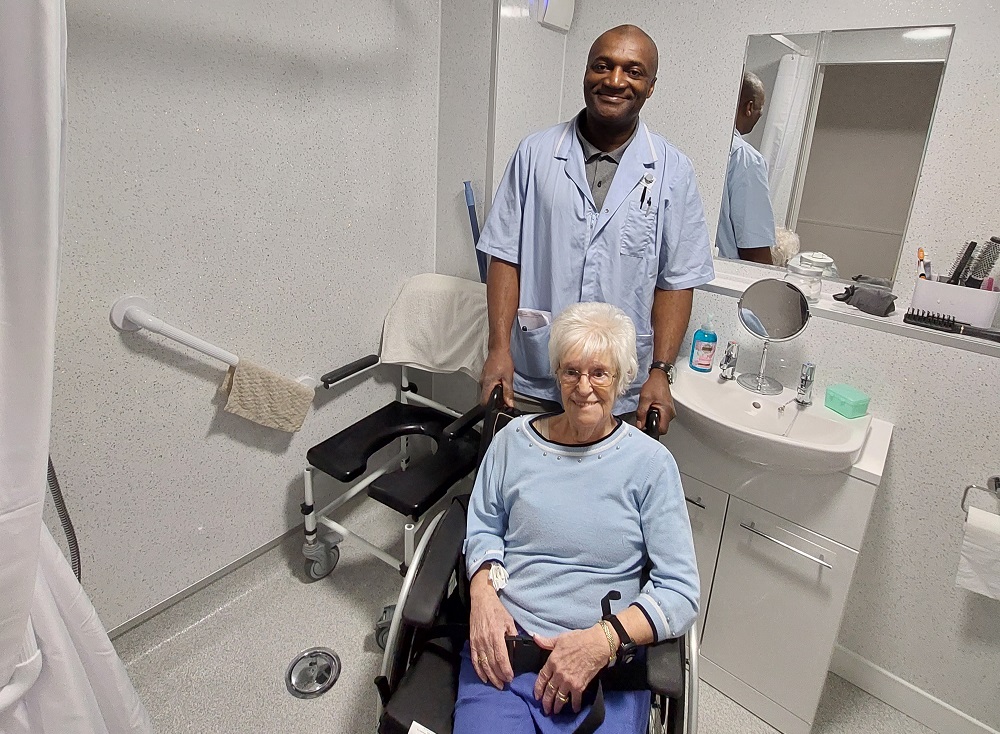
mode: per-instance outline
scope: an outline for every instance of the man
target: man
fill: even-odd
[[[769,196],[767,167],[763,156],[741,137],[752,131],[762,114],[765,101],[764,85],[758,77],[749,71],[744,73],[723,194],[716,243],[721,257],[772,264],[772,247],[776,243],[773,212]]]
[[[659,408],[663,433],[674,414],[668,377],[689,321],[694,287],[713,280],[714,273],[704,212],[690,160],[660,136],[650,132],[639,118],[640,109],[654,91],[658,62],[658,50],[650,37],[639,28],[627,24],[605,32],[592,45],[584,78],[584,109],[575,119],[525,137],[508,165],[477,247],[492,258],[488,272],[489,352],[482,375],[483,402],[495,386],[502,383],[506,402],[512,406],[514,391],[546,401],[557,401],[560,394],[548,363],[549,322],[569,304],[586,301],[606,302],[621,307],[636,324],[639,374],[614,407],[617,415],[636,411],[636,423],[643,426],[650,405]]]

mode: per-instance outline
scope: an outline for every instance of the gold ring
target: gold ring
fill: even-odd
[[[561,692],[557,692],[556,697],[559,701],[564,703],[568,701],[570,697],[569,695],[564,694]]]
[[[550,682],[547,683],[547,688],[548,688],[554,691],[558,694],[558,689]]]
[[[480,654],[478,657],[478,661],[483,665],[485,665],[489,663],[489,657],[485,654]]]

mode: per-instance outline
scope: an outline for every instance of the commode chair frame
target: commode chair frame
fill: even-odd
[[[402,559],[397,558],[329,516],[364,491],[383,475],[398,468],[404,470],[408,467],[411,459],[409,440],[406,435],[401,435],[399,451],[354,483],[344,492],[320,509],[316,511],[313,486],[314,472],[321,470],[311,465],[304,467],[304,499],[301,509],[304,519],[304,542],[302,552],[308,562],[306,571],[312,579],[321,579],[333,571],[339,559],[339,544],[348,538],[359,544],[377,558],[404,575],[412,560],[417,536],[424,522],[422,518],[412,517],[403,526],[404,555]],[[408,367],[401,365],[401,378],[396,400],[405,405],[413,404],[431,408],[453,418],[460,417],[460,413],[438,402],[419,394],[415,384],[411,381]],[[377,368],[384,363],[377,355],[370,355],[323,375],[321,382],[325,388],[330,388],[348,379]],[[330,532],[318,534],[318,525],[326,527]]]

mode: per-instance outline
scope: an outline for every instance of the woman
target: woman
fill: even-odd
[[[454,731],[458,734],[473,732],[571,732],[585,715],[582,694],[601,669],[633,652],[628,640],[639,646],[686,633],[698,614],[699,584],[691,532],[677,465],[665,447],[612,415],[615,400],[631,383],[637,372],[635,332],[631,319],[616,306],[584,302],[567,308],[552,324],[549,348],[550,363],[559,383],[564,412],[517,418],[496,435],[480,467],[469,508],[466,548],[471,600],[470,641],[463,653]],[[605,732],[644,732],[650,707],[648,691],[605,691]],[[508,658],[505,635],[526,634],[551,654],[539,672],[514,673]],[[611,589],[621,592],[621,600],[612,606],[614,619],[601,619],[601,601]],[[648,559],[651,569],[648,582],[641,586],[640,576]]]

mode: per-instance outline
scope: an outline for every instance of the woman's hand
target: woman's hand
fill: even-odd
[[[470,619],[470,651],[475,671],[482,681],[491,684],[500,690],[513,680],[513,673],[507,651],[505,635],[517,635],[517,629],[512,617],[500,601],[488,578],[488,566],[476,573],[470,585],[471,608]]]
[[[547,638],[535,635],[535,642],[538,646],[553,651],[539,673],[534,689],[535,699],[541,701],[545,715],[558,714],[568,702],[572,702],[574,712],[580,713],[584,691],[599,671],[608,664],[610,648],[607,638],[600,626],[596,625],[588,629],[571,631],[554,638]]]

